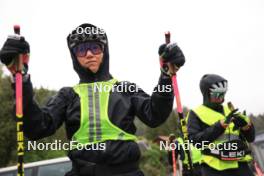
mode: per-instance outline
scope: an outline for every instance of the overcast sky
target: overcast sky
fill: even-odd
[[[78,76],[73,70],[70,56],[66,42],[66,37],[70,31],[82,23],[89,22],[103,28],[108,33],[110,52],[110,70],[113,76],[119,80],[127,80],[136,83],[149,94],[157,83],[159,75],[158,48],[164,41],[164,32],[170,29],[172,36],[172,41],[177,42],[182,49],[186,57],[186,64],[178,73],[178,80],[181,94],[182,104],[192,108],[198,105],[203,101],[199,88],[199,81],[203,74],[210,73],[220,74],[229,81],[229,90],[225,100],[232,101],[235,106],[255,114],[264,113],[264,68],[264,43],[264,0],[173,0],[169,1],[163,0],[157,1],[129,0],[102,0],[94,1],[86,0],[82,1],[23,0],[0,0],[0,46],[6,39],[7,35],[13,33],[13,24],[21,24],[21,33],[30,44],[31,48],[30,72],[34,86],[55,89],[59,89],[64,86],[72,86],[78,83]]]

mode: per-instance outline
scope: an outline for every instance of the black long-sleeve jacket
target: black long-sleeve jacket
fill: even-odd
[[[23,84],[24,122],[24,128],[25,134],[29,139],[34,140],[40,139],[54,134],[59,127],[65,122],[66,130],[68,139],[70,139],[80,126],[80,101],[79,96],[75,93],[71,87],[63,87],[56,95],[52,97],[44,107],[40,108],[33,98],[33,91],[31,82],[29,80]],[[109,101],[108,115],[110,120],[112,123],[128,133],[135,134],[136,130],[134,123],[135,116],[136,116],[149,127],[156,127],[165,122],[172,109],[173,103],[173,94],[171,91],[167,92],[162,92],[158,91],[156,86],[152,95],[150,96],[141,89],[137,92],[119,92],[115,91],[110,94]],[[92,162],[100,163],[101,162],[113,164],[123,162],[136,161],[140,158],[140,153],[136,143],[129,141],[130,142],[122,141],[108,141],[106,144],[106,151],[86,151],[86,154],[80,153],[83,151],[74,151],[74,154],[70,153],[70,157],[85,157],[82,159]],[[159,86],[171,85],[171,80],[168,78],[160,78],[159,82]]]

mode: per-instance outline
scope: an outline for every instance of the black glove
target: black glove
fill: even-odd
[[[246,126],[247,124],[248,126],[248,122],[244,119],[246,118],[241,115],[242,114],[237,114],[234,118],[233,122],[235,125],[233,129],[233,130],[237,130],[238,129]]]
[[[161,56],[164,60],[164,63],[170,63],[176,65],[178,68],[184,65],[185,61],[185,58],[183,53],[179,47],[178,47],[176,43],[172,43],[170,44],[163,44],[159,47],[159,51],[158,51],[160,58]]]
[[[16,67],[14,63],[14,59],[20,54],[23,54],[23,64],[22,73],[25,74],[27,73],[28,67],[29,57],[30,47],[28,43],[24,38],[24,37],[17,35],[11,35],[13,36],[8,36],[8,37],[1,50],[0,51],[0,58],[1,62],[5,64],[12,74],[15,74],[16,70]]]
[[[28,43],[25,39],[24,37],[16,35],[11,35],[13,36],[8,36],[8,37],[1,50],[0,51],[0,58],[1,62],[3,62],[6,66],[10,65],[15,57],[19,54],[26,54],[30,52],[30,47]]]
[[[226,117],[224,123],[226,124],[230,124],[233,119],[233,117],[237,115],[236,113],[238,110],[239,109],[235,109],[231,111]]]

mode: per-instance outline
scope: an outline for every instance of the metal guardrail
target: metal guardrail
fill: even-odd
[[[53,176],[64,176],[65,173],[71,169],[71,163],[68,157],[64,157],[60,158],[52,159],[40,161],[29,163],[24,165],[25,172],[25,176],[44,176],[48,175]],[[10,166],[12,167],[0,168],[0,176],[16,176],[17,172],[17,167],[15,166]],[[52,175],[49,174],[53,173],[52,174]]]

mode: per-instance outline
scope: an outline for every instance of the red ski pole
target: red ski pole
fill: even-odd
[[[169,65],[169,69],[173,69],[174,72],[172,76],[172,82],[175,99],[176,99],[177,111],[180,121],[180,130],[184,139],[183,139],[184,141],[188,140],[187,130],[186,123],[184,117],[183,110],[181,102],[180,96],[177,79],[177,75],[176,74],[177,70],[175,71],[175,69],[174,67]],[[193,171],[191,156],[190,151],[189,149],[188,149],[184,152],[186,152],[188,160],[188,168],[190,171],[192,175]],[[165,38],[166,44],[169,44],[170,42],[170,32],[166,32],[165,34]],[[174,176],[176,176],[177,167],[176,166],[176,159],[174,163],[174,161],[173,160],[173,165],[175,164],[175,166],[173,166],[173,170],[174,172]],[[175,152],[173,149],[172,154],[174,156],[175,156]],[[163,63],[162,60],[160,63],[162,67]],[[174,157],[172,158],[174,159]]]
[[[257,175],[258,176],[264,176],[264,175],[259,166],[257,162],[255,161],[254,160],[254,165]]]
[[[172,149],[172,158],[173,166],[172,164],[173,168],[173,176],[176,176],[177,174],[177,161],[175,157],[175,149]],[[166,32],[165,35],[165,40],[166,44],[169,44],[170,42],[170,32]],[[160,63],[162,67],[163,64],[162,59]]]
[[[172,162],[173,166],[172,164],[173,168],[173,176],[176,176],[177,174],[177,161],[175,157],[175,149],[171,149],[172,153]],[[175,142],[175,135],[173,134],[172,133],[169,137],[169,142],[171,143]]]
[[[16,92],[16,116],[17,120],[16,124],[17,132],[17,155],[18,159],[17,170],[18,171],[17,176],[24,176],[24,165],[23,161],[24,151],[24,142],[23,123],[23,112],[22,85],[22,76],[23,58],[23,54],[19,54],[19,55],[15,62],[16,62],[16,72],[15,76]],[[20,26],[15,24],[14,29],[15,34],[20,35]]]

